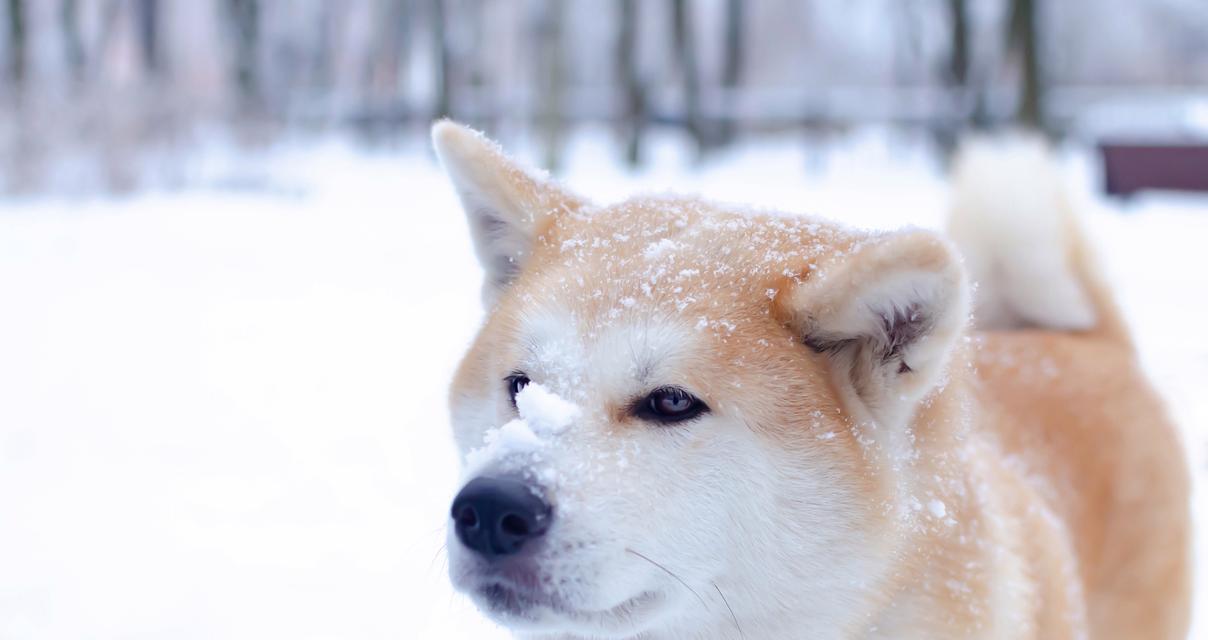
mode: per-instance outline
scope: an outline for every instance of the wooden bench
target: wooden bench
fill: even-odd
[[[1122,143],[1108,142],[1100,145],[1104,163],[1105,191],[1111,195],[1128,196],[1138,191],[1152,189],[1208,192],[1208,143]]]

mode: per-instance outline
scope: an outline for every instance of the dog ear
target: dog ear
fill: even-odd
[[[483,297],[488,306],[520,271],[536,240],[559,213],[576,210],[584,204],[580,199],[567,193],[549,179],[528,172],[504,154],[498,145],[471,128],[443,119],[432,127],[432,137],[434,148],[453,184],[465,211],[477,255],[485,271]]]
[[[880,422],[908,420],[907,412],[939,382],[969,315],[969,291],[964,273],[954,251],[941,239],[928,232],[914,231],[871,237],[811,273],[791,289],[787,301],[790,318],[808,346],[829,357],[839,385],[851,390]]]

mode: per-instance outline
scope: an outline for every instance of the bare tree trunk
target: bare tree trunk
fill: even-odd
[[[60,24],[65,56],[73,81],[78,84],[84,80],[85,74],[86,59],[82,36],[79,23],[79,0],[63,0],[60,10]]]
[[[1039,56],[1038,18],[1036,0],[1014,0],[1012,6],[1009,40],[1020,56],[1021,70],[1021,90],[1020,101],[1016,116],[1018,122],[1030,128],[1044,131],[1046,125],[1043,108],[1044,94],[1044,84],[1041,75],[1041,62]]]
[[[949,26],[949,53],[946,66],[942,71],[943,83],[948,90],[945,100],[942,105],[943,109],[931,126],[933,135],[946,160],[950,157],[956,146],[961,132],[971,115],[969,29],[967,0],[947,0],[945,4],[948,12]]]
[[[8,0],[8,78],[15,90],[19,93],[24,85],[27,73],[27,25],[24,0]]]
[[[690,10],[686,0],[672,0],[673,15],[672,19],[676,57],[683,83],[683,114],[684,126],[697,144],[698,153],[703,153],[705,144],[700,114],[700,90],[697,53]]]
[[[642,133],[646,118],[645,107],[645,93],[638,66],[636,53],[637,41],[637,0],[621,0],[618,4],[620,15],[616,54],[617,58],[617,67],[623,89],[624,105],[624,125],[626,143],[625,160],[630,167],[637,167],[641,161],[641,151]]]
[[[969,33],[967,0],[948,0],[951,26],[951,45],[948,69],[949,80],[952,85],[963,92],[968,86],[969,76]]]
[[[162,70],[162,65],[159,41],[159,28],[160,6],[158,0],[137,0],[136,11],[138,26],[138,37],[145,70],[152,77],[159,76]]]
[[[475,127],[484,131],[492,131],[490,102],[487,97],[489,83],[484,56],[491,54],[481,46],[472,49],[461,61],[464,72],[464,86],[467,90],[462,98],[463,107],[470,112],[464,116]],[[473,42],[484,42],[487,37],[487,27],[484,15],[485,10],[483,0],[474,0],[464,3],[461,19],[469,31]]]
[[[115,39],[122,13],[123,0],[104,0],[101,6],[98,33],[95,48],[95,57],[98,61],[106,58]],[[95,71],[97,75],[103,72],[99,67]]]
[[[336,65],[337,53],[343,44],[342,37],[346,10],[341,3],[329,0],[321,3],[317,15],[317,41],[313,46],[313,63],[310,89],[322,95],[328,95],[340,82]]]
[[[725,54],[723,65],[721,83],[725,93],[724,105],[727,111],[722,119],[715,144],[727,144],[732,141],[737,120],[734,113],[735,101],[742,71],[745,40],[744,35],[745,23],[743,2],[739,0],[726,0],[725,42]]]
[[[432,41],[434,48],[433,57],[435,65],[434,74],[436,85],[435,89],[434,112],[435,117],[440,118],[451,116],[451,55],[447,35],[444,0],[431,0],[430,7],[431,11]]]
[[[404,99],[406,93],[402,90],[405,80],[408,56],[410,49],[410,25],[413,8],[410,0],[390,0],[387,13],[388,21],[386,28],[385,67],[388,78],[389,95],[392,101]]]
[[[561,165],[562,137],[563,119],[562,106],[564,76],[562,42],[564,6],[561,0],[549,0],[546,11],[538,24],[538,38],[541,43],[541,52],[539,56],[544,81],[541,90],[541,103],[539,109],[539,129],[542,133],[544,152],[544,166],[551,171],[557,171]]]
[[[952,31],[951,35],[952,43],[948,72],[957,100],[957,104],[963,118],[962,124],[971,125],[975,128],[986,128],[991,124],[984,83],[981,79],[975,77],[972,60],[970,27],[968,11],[969,0],[948,0]]]
[[[406,57],[409,48],[411,0],[377,0],[378,16],[380,20],[376,29],[374,46],[366,59],[364,67],[363,108],[371,133],[375,127],[382,127],[386,133],[393,134],[404,121],[406,114],[405,93],[402,89]]]
[[[232,25],[235,42],[234,69],[235,81],[243,107],[255,109],[261,107],[260,83],[257,60],[260,32],[260,6],[258,0],[226,0],[227,8]]]
[[[405,81],[411,49],[412,27],[412,17],[415,10],[412,0],[392,0],[393,12],[391,18],[392,41],[395,47],[395,59],[398,72],[397,81],[401,87]]]

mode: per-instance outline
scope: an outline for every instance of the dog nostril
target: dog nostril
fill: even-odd
[[[513,514],[509,514],[504,517],[500,523],[501,530],[507,534],[519,537],[527,536],[530,532],[530,528],[527,522],[520,516]]]
[[[530,542],[544,535],[549,526],[552,515],[552,507],[533,491],[533,486],[521,480],[505,477],[478,477],[467,483],[455,498],[450,513],[455,534],[464,546],[490,561],[517,553]]]
[[[478,518],[477,514],[473,508],[468,505],[457,514],[456,519],[458,526],[468,529],[476,528],[478,524]]]

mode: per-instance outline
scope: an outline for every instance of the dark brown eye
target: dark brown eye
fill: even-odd
[[[642,419],[663,423],[679,422],[692,419],[708,411],[708,407],[701,401],[686,391],[677,387],[662,387],[653,391],[635,407],[635,414]]]
[[[529,384],[530,380],[526,375],[520,372],[514,372],[505,378],[508,388],[510,398],[513,405],[515,405],[517,394]]]

